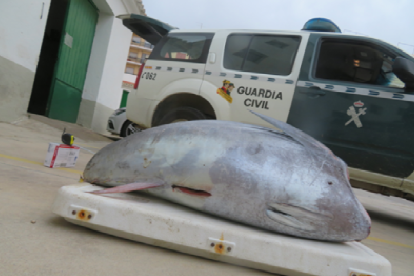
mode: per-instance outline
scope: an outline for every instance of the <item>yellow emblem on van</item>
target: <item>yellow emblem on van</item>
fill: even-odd
[[[221,95],[222,97],[230,103],[232,103],[232,97],[230,96],[231,92],[234,88],[235,87],[234,84],[227,80],[225,80],[223,81],[223,85],[222,87],[217,89],[217,94]]]

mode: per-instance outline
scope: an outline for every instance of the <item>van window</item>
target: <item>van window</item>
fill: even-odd
[[[326,39],[321,42],[318,59],[316,65],[314,77],[316,78],[371,84],[376,85],[380,85],[388,87],[402,88],[406,85],[392,72],[393,61],[396,55],[375,45],[358,41],[339,39]]]
[[[205,63],[207,58],[209,49],[213,35],[213,33],[180,33],[176,34],[170,34],[162,39],[156,46],[148,59],[177,61],[186,62]]]
[[[295,57],[301,40],[300,36],[266,35],[240,34],[232,34],[227,39],[224,57],[224,68],[245,72],[249,72],[276,75],[288,75],[291,73]]]

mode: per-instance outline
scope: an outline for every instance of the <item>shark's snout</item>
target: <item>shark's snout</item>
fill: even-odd
[[[362,240],[368,237],[370,233],[371,227],[371,220],[366,210],[361,203],[357,200],[356,204],[355,205],[355,213],[354,220],[353,222],[355,231],[354,233],[355,237],[354,240]]]
[[[355,198],[334,206],[331,210],[332,215],[333,214],[334,218],[331,222],[327,227],[328,230],[327,235],[331,237],[335,241],[343,241],[362,240],[368,237],[370,233],[371,221],[369,216],[365,209],[359,201]]]

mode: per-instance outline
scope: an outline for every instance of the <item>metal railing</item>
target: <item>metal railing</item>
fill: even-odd
[[[128,61],[132,61],[139,62],[140,59],[136,57],[132,57],[128,56]]]
[[[143,57],[139,58],[135,57],[130,57],[130,56],[126,59],[129,61],[131,61],[139,63],[145,63],[145,62],[147,58],[148,57]]]
[[[131,45],[139,46],[150,49],[152,50],[154,47],[153,45],[147,42],[142,42],[138,43],[133,41],[131,41]]]

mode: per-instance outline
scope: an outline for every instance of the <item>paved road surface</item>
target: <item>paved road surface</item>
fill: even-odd
[[[64,124],[73,132],[77,134],[75,142],[89,150],[96,151],[112,141],[74,125],[37,118],[22,121],[14,125],[10,124],[0,123],[0,198],[1,205],[0,212],[0,275],[103,275],[228,275],[270,275],[265,272],[231,265],[195,257],[102,234],[71,224],[51,213],[51,206],[58,190],[61,186],[77,183],[79,176],[92,154],[82,150],[80,158],[73,169],[50,169],[42,166],[49,142],[60,142],[61,129]],[[360,190],[354,190],[372,218],[372,233],[363,243],[392,262],[394,276],[414,276],[414,203],[402,199],[385,197]]]

